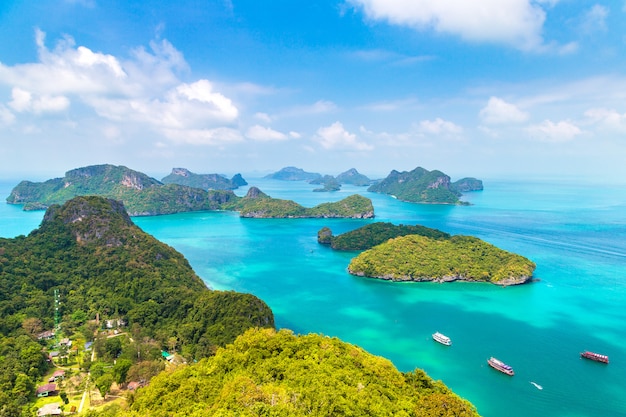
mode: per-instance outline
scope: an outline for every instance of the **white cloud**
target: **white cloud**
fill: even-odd
[[[262,112],[258,112],[253,116],[257,119],[266,123],[270,123],[272,120],[272,118],[266,113]]]
[[[232,100],[216,89],[213,83],[205,79],[182,84],[177,74],[188,69],[183,55],[166,40],[150,42],[150,51],[141,47],[133,50],[130,59],[122,60],[112,55],[93,51],[83,46],[77,46],[72,38],[67,36],[58,41],[53,49],[45,47],[45,34],[37,29],[35,35],[39,62],[7,66],[0,63],[0,84],[11,86],[12,96],[8,106],[17,113],[28,112],[36,114],[64,111],[69,108],[71,99],[82,110],[86,106],[93,109],[99,117],[118,123],[118,129],[123,129],[125,125],[131,125],[136,129],[154,131],[176,141],[181,141],[182,132],[189,131],[189,143],[204,143],[209,144],[242,139],[241,133],[237,138],[228,130],[239,117],[239,110]]]
[[[5,105],[0,104],[0,124],[4,126],[7,126],[11,124],[15,121],[15,115],[8,109],[4,106]]]
[[[609,9],[606,7],[599,4],[595,4],[584,14],[582,18],[581,27],[582,31],[587,33],[591,33],[600,31],[605,32],[607,28],[606,20],[609,14]]]
[[[301,138],[301,134],[298,132],[294,131],[290,131],[289,134],[290,137],[296,139],[297,139]]]
[[[461,0],[347,0],[352,4],[363,9],[367,17],[374,20],[385,20],[392,24],[406,26],[421,30],[432,29],[436,32],[456,35],[468,41],[507,44],[523,50],[535,49],[543,44],[541,33],[546,16],[544,9],[537,2],[530,0],[477,0],[473,1]]]
[[[550,120],[546,120],[540,124],[530,126],[527,129],[531,136],[538,139],[553,142],[566,142],[571,140],[575,137],[582,134],[584,132],[577,126],[569,121],[560,121],[555,123]]]
[[[450,135],[455,136],[461,134],[463,131],[462,127],[457,125],[452,122],[446,121],[440,118],[436,118],[435,120],[424,120],[420,122],[418,129],[421,133],[433,135]]]
[[[54,96],[44,95],[36,97],[31,93],[16,87],[12,89],[12,100],[7,104],[17,112],[32,112],[37,114],[45,112],[56,112],[65,110],[69,107],[70,103],[66,96]]]
[[[219,93],[213,91],[213,85],[207,80],[200,80],[191,84],[182,84],[175,89],[181,98],[185,98],[190,102],[201,103],[203,116],[208,116],[213,119],[228,123],[234,120],[238,117],[238,109],[233,105],[231,100]]]
[[[584,114],[588,119],[590,123],[598,125],[603,128],[620,132],[626,132],[626,113],[620,113],[613,109],[595,108],[586,111]]]
[[[281,132],[274,130],[270,128],[258,125],[254,125],[249,128],[246,133],[246,137],[253,140],[258,141],[282,141],[288,139],[288,136]]]
[[[518,123],[526,121],[528,118],[528,114],[522,111],[516,106],[497,97],[492,96],[485,107],[481,110],[479,114],[483,122],[489,124],[497,124]]]
[[[238,130],[230,128],[200,129],[172,129],[168,128],[162,130],[165,136],[176,143],[180,144],[203,145],[220,145],[241,142],[245,139]]]
[[[372,145],[359,141],[356,135],[345,130],[341,122],[336,122],[331,125],[326,127],[322,127],[317,130],[317,134],[314,138],[324,149],[342,150],[365,151],[374,149]]]

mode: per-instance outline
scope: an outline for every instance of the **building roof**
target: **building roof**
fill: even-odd
[[[44,416],[57,415],[61,415],[62,411],[60,407],[60,403],[56,402],[54,403],[50,403],[46,404],[37,410],[37,416],[39,417]]]
[[[52,383],[50,383],[41,386],[36,389],[36,392],[37,394],[45,392],[52,392],[57,390],[57,388],[56,384]]]

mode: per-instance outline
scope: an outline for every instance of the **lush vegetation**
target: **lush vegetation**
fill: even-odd
[[[41,183],[22,181],[13,190],[6,200],[12,204],[25,204],[25,209],[44,209],[53,204],[62,204],[75,196],[96,195],[123,201],[128,213],[133,216],[169,214],[179,212],[220,209],[221,205],[237,198],[232,191],[214,190],[209,191],[175,184],[164,184],[144,174],[122,166],[104,165],[96,165],[68,171],[63,178],[52,179]]]
[[[458,279],[462,280],[490,282],[501,285],[507,285],[523,283],[530,279],[535,269],[535,263],[521,256],[502,250],[477,238],[468,236],[454,236],[448,239],[434,239],[417,235],[408,235],[390,240],[361,253],[350,262],[348,269],[351,274],[400,281],[445,281]]]
[[[449,234],[438,230],[419,225],[395,225],[391,223],[376,222],[342,234],[334,237],[331,230],[327,227],[322,229],[318,232],[318,242],[324,244],[329,244],[333,249],[350,251],[351,250],[366,250],[385,242],[392,238],[413,234],[429,237],[435,239],[450,238]]]
[[[193,173],[184,168],[174,168],[171,173],[160,180],[165,184],[175,184],[182,185],[194,188],[199,188],[205,190],[232,190],[237,188],[242,185],[247,185],[247,182],[242,178],[240,174],[236,174],[231,180],[219,174],[199,174]]]
[[[225,208],[239,211],[242,217],[264,218],[370,218],[374,216],[373,206],[371,200],[359,195],[353,195],[334,203],[323,203],[311,208],[304,207],[291,200],[274,199],[263,193],[255,187],[251,187],[246,196],[229,205],[225,205]]]
[[[370,185],[372,181],[368,177],[364,175],[359,173],[356,169],[352,168],[338,175],[335,179],[341,184],[350,184],[358,186],[366,186]]]
[[[437,170],[429,171],[420,167],[418,167],[409,172],[399,172],[394,170],[383,180],[369,187],[368,191],[392,195],[403,201],[423,203],[454,204],[463,204],[458,200],[461,194],[460,190],[461,184],[456,186],[450,183],[450,177]]]
[[[90,416],[208,416],[407,416],[470,417],[478,415],[473,406],[453,393],[440,381],[434,381],[420,370],[401,374],[387,359],[374,356],[357,347],[333,338],[312,334],[299,337],[286,330],[281,331],[252,329],[238,338],[232,345],[219,349],[215,356],[159,375],[133,396],[129,409],[111,409],[101,413],[90,413]]]
[[[159,215],[181,212],[213,210],[232,210],[239,211],[243,217],[260,217],[277,218],[300,217],[373,217],[373,207],[368,199],[363,197],[349,198],[339,203],[326,204],[319,208],[305,208],[290,200],[272,199],[253,186],[245,197],[238,197],[230,190],[207,190],[172,183],[164,184],[146,175],[121,166],[105,165],[97,165],[69,171],[64,178],[59,178],[40,183],[23,181],[14,188],[7,199],[8,203],[25,205],[25,209],[44,209],[53,204],[62,204],[75,196],[97,195],[122,201],[131,216]],[[239,183],[246,182],[238,174],[230,181]],[[173,176],[182,178],[181,174]]]
[[[159,348],[166,347],[174,341],[177,349],[188,360],[201,358],[213,354],[217,348],[231,342],[250,327],[274,327],[273,315],[268,306],[253,295],[209,290],[181,254],[147,234],[133,224],[121,203],[92,196],[74,198],[62,206],[54,205],[48,209],[40,227],[28,236],[0,240],[0,403],[0,409],[17,410],[23,397],[15,397],[14,392],[28,391],[47,370],[46,358],[37,339],[37,332],[53,329],[55,325],[54,291],[58,290],[61,300],[59,308],[60,329],[66,335],[83,334],[85,339],[93,338],[92,320],[99,316],[101,323],[108,319],[125,321],[137,340],[147,340]]]
[[[309,183],[314,184],[321,184],[324,186],[321,188],[317,188],[312,191],[317,192],[328,192],[337,191],[341,189],[341,184],[331,175],[326,175]]]

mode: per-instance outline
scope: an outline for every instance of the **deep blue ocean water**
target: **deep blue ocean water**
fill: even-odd
[[[308,183],[246,179],[273,197],[291,199],[307,206],[340,199],[357,192],[373,199],[376,220],[270,219],[242,219],[232,212],[205,212],[133,219],[141,228],[180,251],[210,287],[254,293],[270,305],[275,315],[277,326],[289,328],[298,333],[318,333],[335,336],[391,360],[402,372],[422,367],[433,378],[441,380],[461,396],[473,402],[484,417],[556,416],[560,417],[626,416],[626,185],[583,183],[563,180],[535,181],[485,181],[485,190],[464,195],[470,206],[420,205],[400,202],[390,197],[366,192],[364,188],[344,186],[339,193],[314,193]],[[526,256],[537,264],[535,275],[540,281],[521,286],[502,288],[489,284],[467,283],[393,283],[351,276],[345,270],[354,253],[337,252],[316,243],[317,230],[328,225],[336,235],[374,221],[388,221],[398,224],[421,224],[455,234],[473,235],[499,247]],[[28,233],[39,225],[44,212],[23,212],[19,206],[0,204],[0,237],[11,237]],[[489,368],[486,361],[492,355],[514,367],[516,376],[510,377]],[[586,349],[609,355],[610,365],[580,359],[579,353]],[[454,344],[448,348],[433,341],[430,335],[437,330],[451,337]],[[5,198],[16,183],[0,183],[0,194]],[[540,391],[531,381],[544,387]],[[243,196],[245,188],[235,191]]]

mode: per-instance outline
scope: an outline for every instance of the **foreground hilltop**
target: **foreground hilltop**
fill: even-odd
[[[45,209],[52,204],[62,204],[74,196],[97,195],[122,201],[130,216],[145,216],[197,211],[222,210],[240,211],[242,217],[269,218],[318,217],[373,218],[373,207],[370,200],[363,197],[351,196],[337,203],[328,203],[312,208],[303,207],[293,201],[274,199],[266,195],[255,187],[251,188],[246,197],[238,197],[230,190],[208,190],[173,183],[165,184],[140,172],[135,171],[123,166],[103,165],[96,165],[68,171],[63,178],[52,179],[42,183],[22,181],[13,189],[6,200],[11,204],[23,204],[25,210]],[[232,181],[246,181],[236,175]]]
[[[29,234],[12,239],[0,239],[0,384],[3,388],[0,398],[0,407],[6,415],[20,416],[20,408],[35,398],[35,384],[41,381],[50,366],[44,340],[38,341],[39,333],[45,330],[55,332],[59,339],[70,337],[92,342],[95,331],[99,326],[96,320],[123,323],[132,331],[135,342],[127,341],[107,356],[104,340],[95,344],[103,360],[115,361],[121,350],[131,352],[123,358],[129,366],[143,369],[158,367],[161,360],[160,350],[170,347],[172,342],[188,361],[209,356],[220,346],[224,346],[251,327],[275,327],[272,311],[263,301],[250,294],[210,290],[192,269],[186,259],[174,249],[150,236],[134,225],[121,202],[92,196],[74,198],[62,205],[53,205],[46,212],[40,227]],[[103,369],[113,369],[113,364],[106,363]],[[63,302],[55,304],[55,293]]]
[[[280,417],[319,416],[343,416],[478,417],[476,410],[471,403],[458,397],[440,381],[434,381],[421,370],[401,373],[388,360],[370,354],[360,348],[337,339],[313,334],[297,336],[286,330],[277,331],[265,329],[248,331],[232,344],[218,351],[215,356],[157,377],[146,387],[139,390],[133,397],[133,402],[128,408],[114,407],[91,415],[97,417],[127,416],[131,417],[150,416],[154,417],[187,416],[273,416]]]
[[[438,170],[429,171],[421,167],[418,167],[413,170],[401,172],[394,170],[384,179],[368,188],[368,191],[392,195],[402,201],[420,203],[453,204],[462,204],[459,198],[463,192],[472,191],[478,191],[483,189],[482,181],[472,178],[464,178],[456,182],[452,182],[449,176]]]

